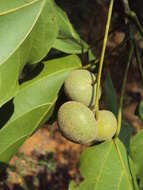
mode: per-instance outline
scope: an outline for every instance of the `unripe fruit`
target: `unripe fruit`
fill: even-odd
[[[113,113],[109,111],[105,110],[101,110],[100,112],[99,110],[98,119],[96,125],[97,129],[96,138],[97,141],[102,141],[110,139],[115,135],[117,128],[117,120]]]
[[[64,86],[65,93],[70,100],[77,101],[82,103],[86,105],[87,106],[93,106],[95,102],[96,92],[96,79],[93,73],[90,72],[86,70],[73,70],[68,76],[65,81]],[[99,95],[100,97],[101,95],[101,90]]]
[[[58,112],[58,125],[60,130],[65,137],[70,140],[76,143],[85,144],[90,143],[94,141],[96,136],[96,121],[93,113],[90,109],[80,102],[70,101],[71,102],[64,103],[60,108]]]

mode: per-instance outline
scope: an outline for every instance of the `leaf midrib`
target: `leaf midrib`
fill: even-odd
[[[130,190],[132,190],[132,186],[128,175],[126,167],[121,155],[120,149],[117,142],[117,139],[113,139],[115,140],[113,141],[115,145],[115,149],[117,150],[117,154],[118,154],[121,165],[124,171],[124,173],[127,179],[129,187]]]
[[[122,170],[120,177],[119,182],[117,186],[117,190],[120,190],[120,186],[122,179],[123,175],[124,177],[124,172]]]
[[[0,67],[3,63],[4,64],[5,61],[8,60],[9,56],[10,58],[11,56],[20,46],[26,39],[32,30],[36,23],[43,9],[46,2],[46,0],[42,0],[43,2],[42,1],[40,9],[38,13],[39,14],[37,14],[35,19],[33,23],[29,29],[26,35],[25,36],[11,52],[6,58],[1,61],[3,62],[0,62]],[[35,1],[36,1],[37,2],[41,0],[36,0],[33,2],[35,3]]]
[[[38,105],[37,107],[35,106],[34,108],[30,109],[26,112],[23,113],[25,114],[20,115],[14,119],[12,121],[12,117],[11,119],[0,131],[1,134],[1,130],[2,131],[6,128],[12,123],[16,121],[16,120],[21,118],[25,116],[27,114],[35,110],[36,109],[40,108],[45,106],[52,105],[52,103],[45,103],[47,104]]]
[[[41,0],[33,0],[33,1],[25,3],[24,5],[19,6],[15,8],[13,8],[9,10],[1,12],[0,11],[0,16],[4,16],[4,15],[12,13],[17,11],[18,10],[19,10],[33,4]]]
[[[41,79],[39,75],[37,79],[35,77],[35,80],[31,81],[32,82],[28,84],[28,82],[23,84],[23,85],[20,86],[19,91],[18,89],[16,96],[19,92],[31,87],[32,86],[36,83],[44,80],[49,77],[51,77],[58,74],[63,73],[67,71],[73,70],[74,69],[78,67],[76,65],[75,67],[71,67],[67,69],[63,69],[59,71],[55,72],[52,73],[44,76],[41,77]],[[80,65],[79,66],[80,68]]]
[[[111,151],[113,144],[110,143],[109,149],[108,150],[103,160],[103,162],[98,174],[96,178],[96,182],[94,188],[96,190],[96,189],[98,186],[101,176],[104,171],[104,169],[103,169],[105,164],[110,152],[111,152]]]

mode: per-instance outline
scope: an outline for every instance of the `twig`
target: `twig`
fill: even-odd
[[[143,84],[143,69],[142,65],[141,58],[138,47],[137,46],[136,42],[134,42],[135,50],[136,59],[139,69],[142,81]]]
[[[121,91],[121,95],[120,100],[118,112],[118,124],[116,134],[115,136],[118,137],[121,127],[122,120],[122,116],[123,102],[125,90],[125,88],[127,80],[128,73],[131,62],[132,57],[134,50],[134,45],[132,41],[130,41],[130,51],[129,49],[128,59],[124,75],[123,80]]]
[[[103,44],[101,55],[100,61],[99,64],[99,69],[97,77],[97,82],[96,95],[95,106],[95,110],[96,118],[98,119],[99,103],[99,98],[100,88],[101,76],[102,72],[103,64],[105,53],[107,42],[109,31],[111,19],[112,12],[113,8],[114,0],[110,0],[110,2],[108,14],[106,26],[104,39]]]
[[[129,19],[133,22],[139,31],[143,38],[143,28],[135,12],[131,10],[129,5],[128,0],[122,0],[124,6],[125,14],[127,17]]]

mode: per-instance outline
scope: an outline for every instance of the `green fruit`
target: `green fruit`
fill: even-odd
[[[101,110],[100,112],[99,110],[98,119],[96,125],[97,129],[96,138],[97,141],[102,141],[110,139],[115,135],[117,128],[117,120],[113,113],[109,111],[105,110]]]
[[[60,108],[58,112],[58,125],[60,130],[65,137],[70,140],[76,143],[85,144],[90,143],[94,141],[96,136],[96,121],[93,113],[90,109],[80,102],[70,101],[71,102],[64,103]]]
[[[86,70],[73,70],[68,76],[65,81],[64,86],[65,93],[70,100],[77,101],[82,103],[86,105],[87,106],[93,106],[95,102],[96,92],[96,79],[93,73],[90,72]],[[100,91],[100,97],[101,95],[101,89]]]

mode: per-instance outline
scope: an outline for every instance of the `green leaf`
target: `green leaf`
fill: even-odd
[[[25,140],[28,137],[33,133],[42,122],[49,118],[53,109],[55,103],[58,96],[58,93],[64,81],[66,76],[68,75],[71,70],[81,67],[80,61],[78,57],[74,55],[71,56],[69,56],[45,62],[44,64],[44,68],[40,74],[34,79],[24,83],[19,88],[16,94],[13,102],[14,104],[14,112],[12,116],[8,122],[0,131],[0,162],[7,163],[12,156],[17,150],[19,147]]]
[[[105,80],[104,85],[104,92],[105,96],[104,97],[105,103],[107,107],[107,109],[111,111],[117,116],[118,112],[118,106],[116,93],[114,88],[112,80],[109,73],[108,73]]]
[[[130,124],[124,121],[123,120],[122,125],[119,135],[120,140],[123,142],[126,147],[127,150],[129,150],[130,142],[133,132],[133,129]]]
[[[54,7],[56,12],[56,15],[59,27],[59,37],[67,37],[75,39],[80,39],[79,35],[77,33],[74,29],[71,23],[70,22],[68,17],[65,11],[63,11],[60,7],[56,5],[57,4],[53,2]]]
[[[80,54],[87,51],[88,47],[86,43],[82,42],[84,41],[79,42],[74,39],[70,38],[72,39],[68,38],[61,38],[56,39],[56,40],[53,46],[53,48],[54,48],[63,52],[70,54]]]
[[[53,5],[50,0],[46,0],[46,3],[42,12],[31,32],[27,37],[25,41],[20,46],[9,58],[8,60],[3,63],[5,64],[0,65],[0,106],[1,106],[10,99],[14,96],[19,87],[18,82],[21,71],[26,63],[30,63],[30,64],[38,62],[45,57],[55,41],[58,34],[58,29],[57,22],[55,18],[55,14],[54,10]],[[33,10],[34,9],[31,9],[31,15]]]
[[[115,190],[122,190],[124,189],[133,190],[135,186],[134,185],[134,181],[132,178],[131,172],[128,159],[128,156],[124,147],[122,143],[117,139],[115,144],[114,140],[107,141],[99,145],[98,145],[88,148],[82,153],[80,161],[80,171],[83,178],[83,181],[78,185],[80,186],[75,186],[73,182],[70,186],[69,190],[88,190],[86,189],[95,190],[108,190],[106,189]],[[138,187],[135,188],[138,189]]]
[[[69,187],[69,189],[67,190],[75,190],[76,186],[77,186],[75,182],[73,181],[71,181]]]
[[[33,0],[32,2],[28,3],[24,6],[21,6],[20,8],[8,10],[9,11],[2,13],[0,11],[0,65],[4,63],[18,48],[23,42],[31,31],[37,20],[44,6],[45,2],[45,0]],[[5,3],[7,3],[7,0],[6,1]]]
[[[88,49],[88,45],[82,40],[80,38],[78,34],[74,29],[68,18],[67,14],[59,7],[55,4],[54,5],[56,12],[57,21],[59,26],[59,33],[58,37],[55,42],[53,46],[53,48],[57,49],[58,50],[62,51],[66,53],[70,53],[74,54],[75,53],[79,53],[86,52]]]
[[[95,56],[92,49],[89,49],[88,52],[88,61],[94,61],[96,57]],[[95,64],[94,64],[95,66],[97,65]]]
[[[130,153],[132,158],[134,162],[137,175],[138,178],[142,181],[143,181],[143,150],[142,152],[143,144],[143,130],[142,130],[131,139],[130,148]]]
[[[0,107],[14,96],[19,86],[18,81],[19,74],[20,70],[19,71],[20,67],[19,63],[20,57],[20,55],[18,51],[17,53],[13,54],[10,59],[8,59],[5,63],[0,66]]]
[[[24,0],[26,1],[22,0],[11,0],[13,1],[9,0],[1,0],[0,3],[0,13],[3,14],[6,12],[11,11],[15,10],[13,9],[18,9],[26,5],[27,4],[28,4],[34,0]]]
[[[128,161],[130,168],[131,176],[132,174],[133,186],[134,188],[132,189],[136,190],[140,189],[137,179],[136,175],[135,166],[133,160],[132,161],[131,157],[127,157],[129,158]]]
[[[139,118],[143,121],[143,99],[139,104],[137,108],[137,111],[136,111]]]

